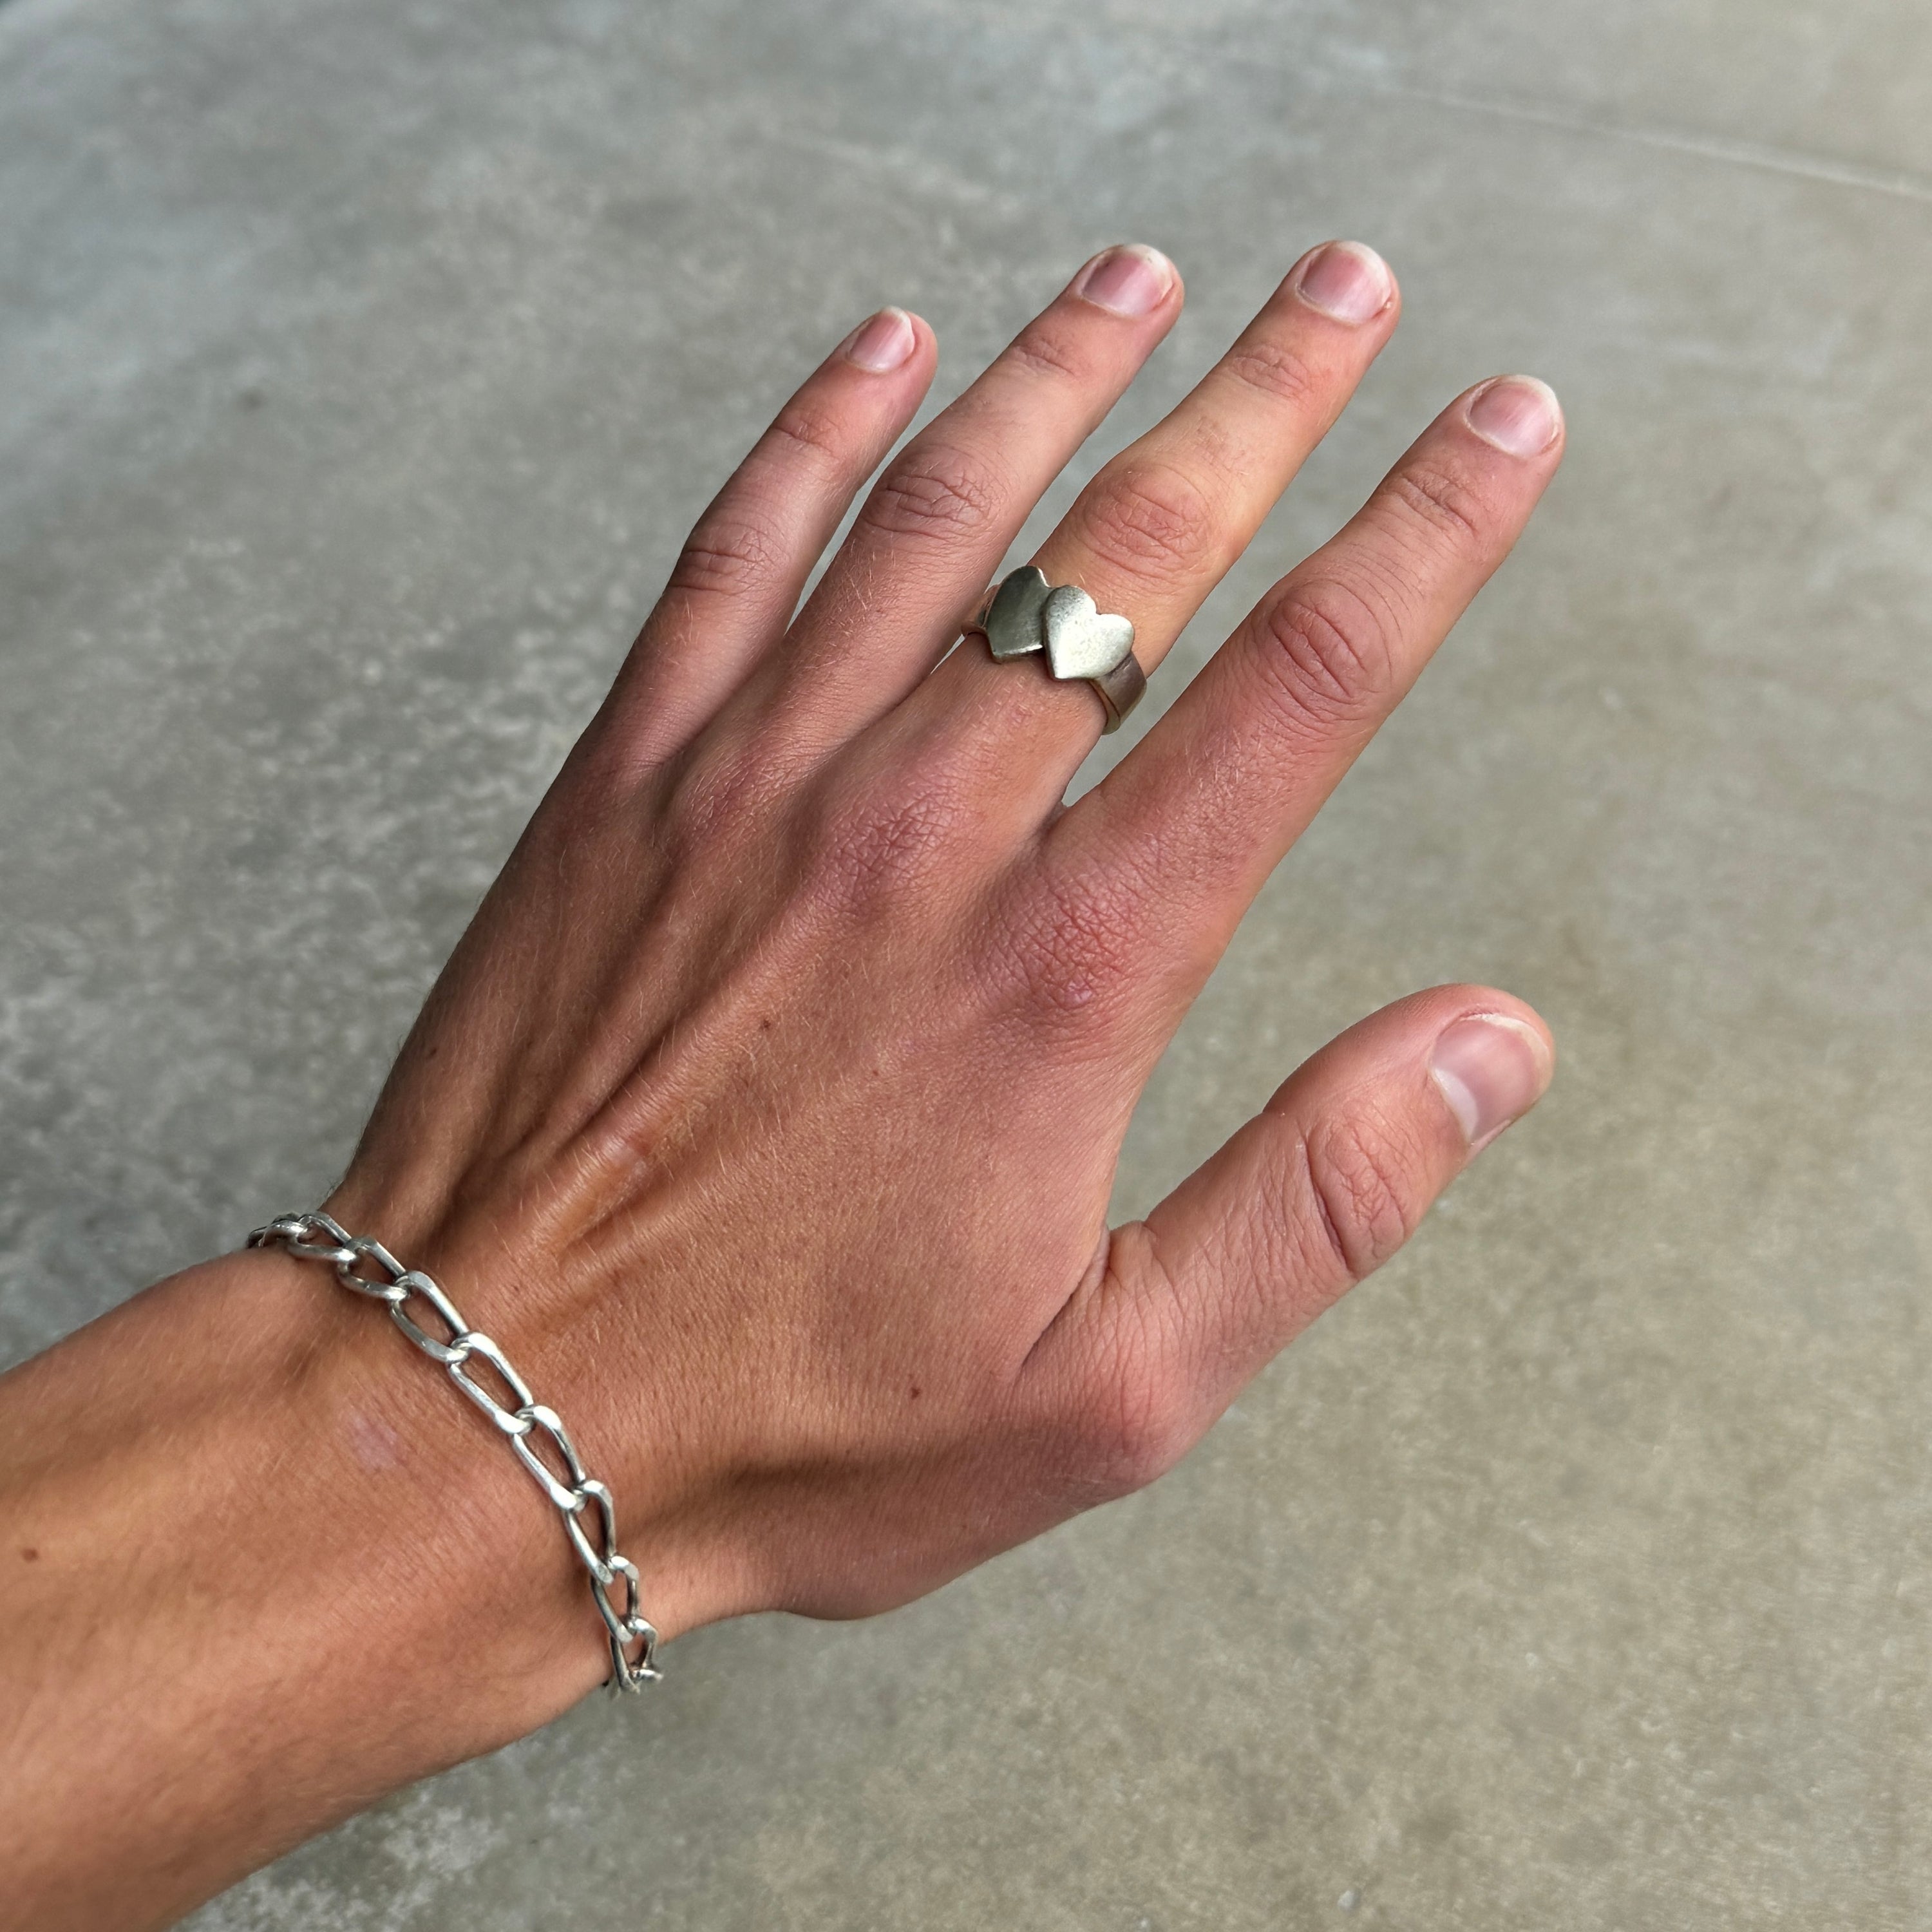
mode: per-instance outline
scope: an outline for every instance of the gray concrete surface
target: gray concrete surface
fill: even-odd
[[[1123,1212],[1156,1196],[1330,1031],[1417,985],[1490,977],[1540,1002],[1568,1054],[1546,1108],[1456,1191],[1406,1256],[1282,1360],[1171,1480],[874,1625],[748,1622],[681,1642],[664,1694],[633,1708],[590,1705],[523,1744],[394,1799],[205,1910],[197,1932],[507,1932],[507,1928],[1588,1928],[1932,1925],[1932,1330],[1922,1311],[1932,1258],[1932,16],[1907,0],[10,0],[0,15],[0,1351],[17,1357],[332,1178],[410,1012],[644,611],[683,525],[800,370],[876,303],[905,302],[935,322],[956,388],[1090,248],[1124,236],[1167,248],[1191,279],[1191,313],[1096,454],[1179,393],[1305,242],[1336,231],[1375,241],[1404,275],[1408,320],[1356,409],[1197,629],[1192,657],[1467,380],[1525,366],[1565,394],[1574,454],[1530,540],[1268,894],[1152,1086],[1120,1182]]]

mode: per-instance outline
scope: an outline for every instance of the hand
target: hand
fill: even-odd
[[[753,1610],[856,1616],[902,1603],[1083,1508],[1142,1485],[1178,1460],[1285,1341],[1399,1246],[1472,1152],[1534,1101],[1552,1064],[1541,1024],[1503,995],[1452,988],[1382,1012],[1334,1044],[1144,1222],[1108,1233],[1103,1219],[1127,1120],[1153,1066],[1257,890],[1512,542],[1559,457],[1561,418],[1541,386],[1504,382],[1453,404],[1342,534],[1282,581],[1114,774],[1070,810],[1061,800],[1102,722],[1092,691],[953,641],[1028,512],[1178,316],[1179,279],[1150,252],[1120,250],[1093,262],[964,396],[892,460],[802,612],[796,600],[854,494],[907,425],[934,371],[928,329],[894,310],[872,320],[807,382],[703,518],[622,674],[460,946],[401,1058],[333,1212],[439,1276],[610,1467],[650,1614],[665,1634]],[[1092,483],[1036,560],[1132,619],[1150,670],[1245,545],[1396,326],[1394,283],[1368,251],[1337,246],[1306,258],[1201,387]],[[596,1624],[582,1616],[577,1690],[602,1675]]]
[[[1109,1186],[1136,1098],[1252,898],[1514,542],[1561,456],[1561,415],[1541,385],[1508,378],[1454,402],[1340,535],[1280,580],[1114,772],[1070,809],[1062,800],[1103,718],[1093,691],[954,641],[1030,509],[1178,316],[1179,279],[1150,250],[1100,256],[956,404],[892,459],[803,610],[797,600],[852,498],[907,427],[934,372],[931,332],[895,310],[872,319],[808,380],[705,514],[621,674],[460,946],[406,1046],[331,1212],[439,1278],[470,1321],[496,1338],[614,1490],[646,1612],[665,1636],[747,1610],[854,1616],[890,1606],[1170,1466],[1274,1352],[1406,1240],[1440,1189],[1543,1091],[1552,1058],[1542,1023],[1503,994],[1441,988],[1374,1015],[1325,1048],[1143,1223],[1107,1232]],[[0,1924],[152,1925],[385,1790],[544,1722],[604,1676],[603,1634],[554,1516],[482,1423],[376,1315],[310,1264],[250,1254],[188,1270],[1,1381]],[[1132,620],[1151,672],[1337,415],[1396,322],[1395,285],[1367,250],[1336,244],[1306,256],[1198,389],[1091,483],[1036,560]]]

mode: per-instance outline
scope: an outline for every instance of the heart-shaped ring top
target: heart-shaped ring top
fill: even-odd
[[[986,608],[982,626],[992,656],[998,661],[1006,661],[1042,650],[1046,644],[1041,615],[1051,588],[1043,573],[1034,566],[1024,566],[1012,572],[1002,581]]]
[[[1046,598],[1042,614],[1043,632],[1051,670],[1056,679],[1103,679],[1123,664],[1132,652],[1135,634],[1133,624],[1124,616],[1101,613],[1092,597],[1076,586],[1064,585],[1053,589]]]
[[[1037,566],[1027,565],[1013,572],[988,591],[966,630],[983,634],[993,658],[1004,662],[1044,651],[1051,675],[1060,680],[1086,680],[1098,694],[1106,714],[1105,731],[1114,731],[1145,693],[1146,678],[1133,653],[1134,626],[1125,616],[1100,612],[1091,596],[1075,586],[1052,586]]]

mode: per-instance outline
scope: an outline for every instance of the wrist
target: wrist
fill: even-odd
[[[428,1272],[405,1266],[380,1239],[352,1231],[326,1210],[284,1214],[251,1236],[248,1244],[326,1268],[332,1282],[349,1297],[385,1311],[395,1333],[490,1425],[496,1441],[554,1513],[551,1520],[578,1565],[578,1576],[604,1636],[610,1686],[634,1692],[656,1678],[655,1654],[659,1634],[640,1610],[640,1571],[620,1548],[614,1496],[608,1484],[586,1465],[562,1416],[542,1401],[497,1339],[470,1318]],[[467,1496],[473,1484],[454,1485],[458,1495]]]
[[[33,1558],[9,1565],[8,1681],[0,1688],[0,1864],[45,1904],[34,1923],[158,1922],[392,1788],[513,1738],[552,1717],[599,1680],[598,1623],[572,1581],[568,1552],[514,1469],[496,1469],[490,1436],[408,1348],[320,1270],[270,1252],[226,1256],[170,1279],[0,1382],[0,1512]],[[33,1874],[76,1804],[103,1820],[102,1856],[87,1873]],[[152,1788],[143,1768],[190,1733],[199,1741],[197,1778]],[[175,1892],[110,1897],[118,1870],[170,1874]],[[130,1592],[123,1573],[138,1552],[140,1590]]]
[[[358,1167],[322,1204],[323,1211],[352,1233],[382,1241],[402,1267],[429,1274],[469,1326],[497,1345],[540,1403],[559,1417],[586,1471],[611,1492],[620,1549],[640,1570],[638,1609],[665,1641],[704,1623],[760,1606],[744,1564],[726,1554],[731,1484],[714,1466],[717,1432],[679,1405],[679,1396],[701,1380],[676,1369],[682,1336],[636,1331],[650,1320],[650,1300],[612,1273],[566,1212],[539,1213],[525,1203],[504,1207],[501,1188],[489,1204],[448,1205],[460,1191],[416,1180],[405,1186]],[[605,1642],[586,1571],[576,1559],[558,1510],[510,1454],[508,1442],[387,1319],[380,1305],[336,1287],[327,1266],[308,1264],[374,1336],[374,1362],[392,1354],[393,1390],[421,1395],[436,1415],[404,1419],[440,1438],[443,1448],[489,1465],[482,1485],[557,1562],[577,1631],[561,1639],[566,1649]],[[444,1340],[446,1330],[421,1300],[406,1310]],[[597,1510],[586,1507],[578,1520],[593,1545],[601,1541]],[[531,1444],[560,1474],[561,1462],[535,1434]],[[479,1363],[477,1372],[501,1400],[508,1392]],[[610,1598],[622,1608],[621,1582]]]
[[[350,1592],[348,1622],[376,1645],[389,1679],[382,1702],[405,1754],[446,1763],[496,1746],[548,1721],[603,1680],[609,1667],[601,1626],[556,1516],[508,1452],[508,1438],[485,1421],[438,1365],[408,1345],[381,1304],[344,1291],[328,1267],[266,1250],[244,1258],[275,1270],[256,1286],[300,1305],[296,1319],[315,1337],[316,1354],[302,1365],[290,1424],[326,1492],[328,1522],[317,1525],[322,1556]],[[366,1673],[374,1660],[365,1649],[356,1668]]]

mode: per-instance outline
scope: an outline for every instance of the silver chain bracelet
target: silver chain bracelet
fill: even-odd
[[[608,1487],[587,1474],[559,1417],[548,1407],[535,1402],[531,1390],[490,1337],[470,1328],[440,1287],[425,1274],[405,1269],[380,1241],[352,1235],[331,1216],[320,1212],[281,1215],[248,1236],[248,1248],[279,1247],[296,1258],[329,1264],[340,1286],[385,1304],[396,1326],[419,1351],[442,1366],[457,1388],[488,1417],[560,1515],[571,1545],[589,1576],[594,1604],[607,1630],[612,1668],[608,1686],[614,1691],[636,1692],[661,1676],[655,1664],[658,1633],[639,1612],[639,1572],[616,1549],[614,1502]],[[505,1404],[467,1372],[470,1364],[486,1363],[515,1398],[514,1406]],[[407,1306],[417,1298],[450,1330],[448,1340],[440,1340],[412,1319]],[[560,1458],[564,1474],[556,1474],[532,1445],[540,1433]],[[596,1505],[602,1550],[586,1535],[581,1519],[586,1506]],[[622,1610],[611,1601],[612,1589],[620,1578],[624,1586]],[[367,1263],[386,1278],[373,1280],[358,1270]]]

